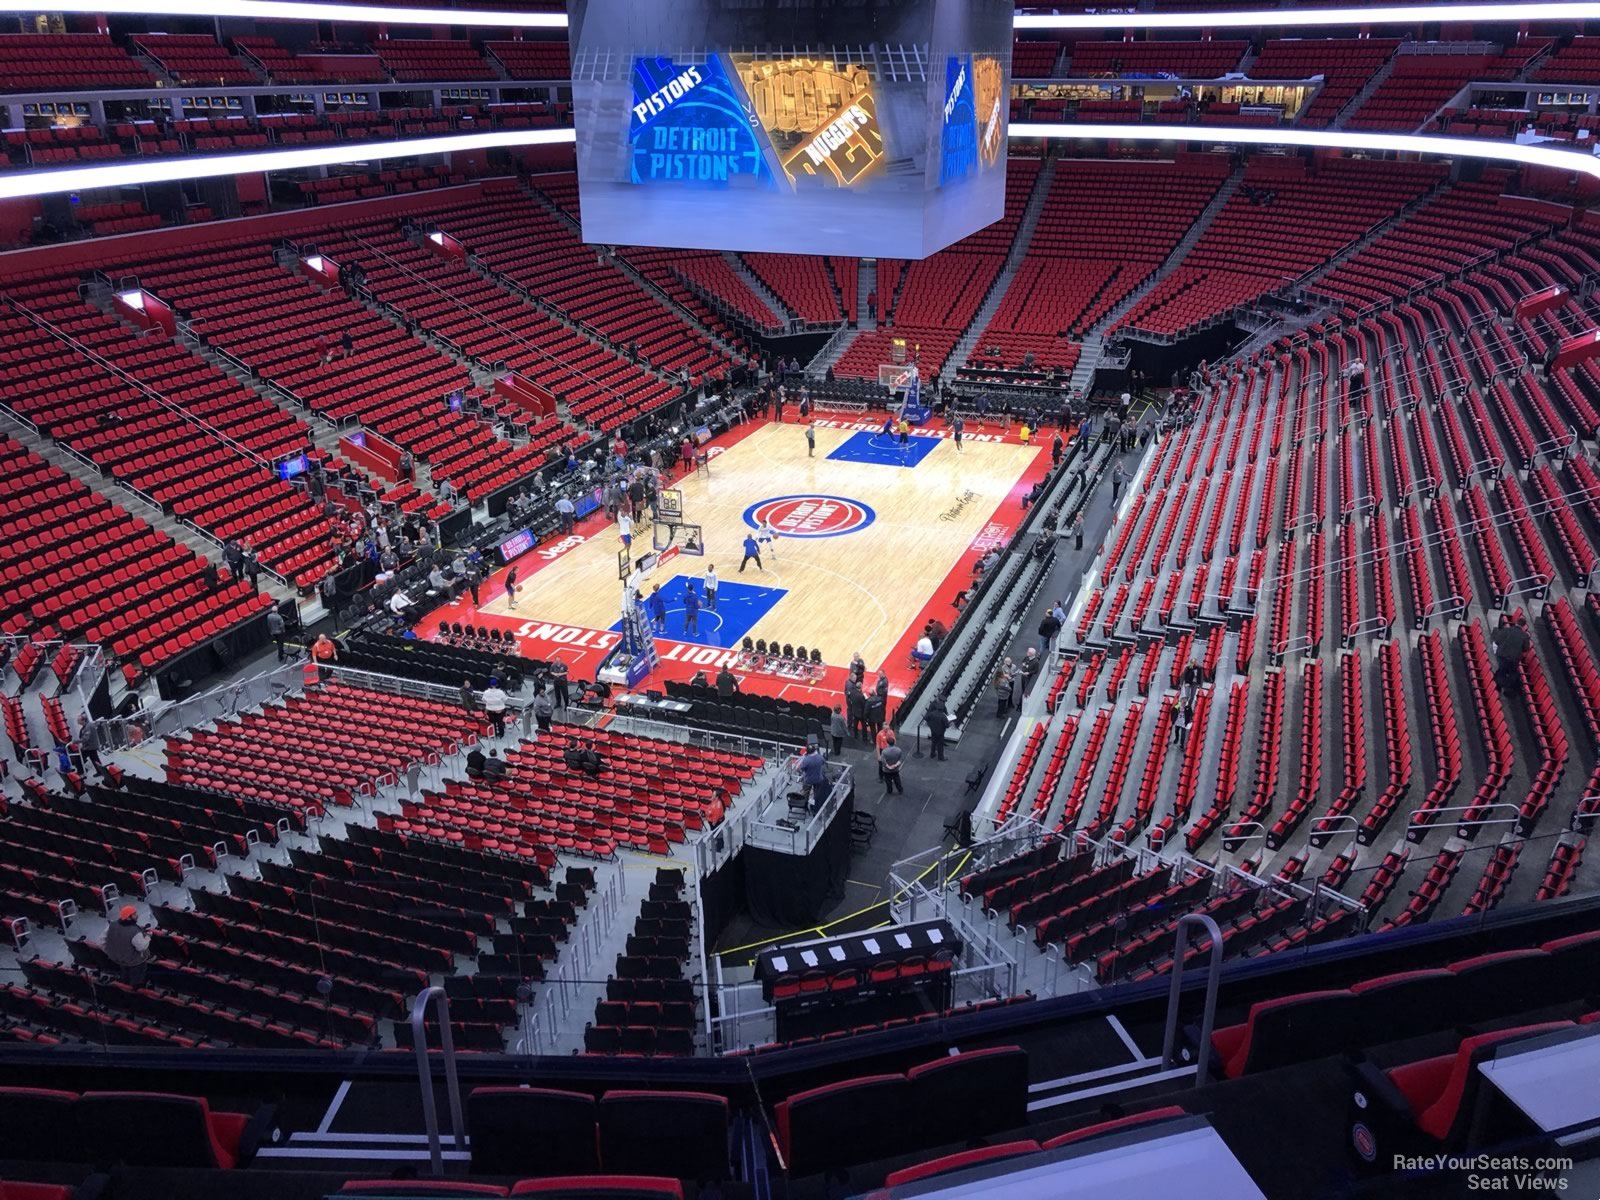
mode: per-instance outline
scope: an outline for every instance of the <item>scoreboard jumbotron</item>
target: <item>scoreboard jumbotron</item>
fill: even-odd
[[[794,7],[756,4],[738,7],[712,0],[574,0],[569,17],[583,230],[586,241],[609,244],[921,258],[999,219],[1004,210],[1012,4],[1007,0],[808,0]]]

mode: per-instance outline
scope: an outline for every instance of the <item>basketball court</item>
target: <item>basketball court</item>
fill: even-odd
[[[671,482],[682,493],[682,520],[641,591],[646,596],[659,587],[666,609],[665,630],[656,634],[665,678],[730,665],[743,637],[818,649],[829,668],[843,668],[858,651],[872,670],[886,669],[901,688],[913,673],[910,651],[928,617],[953,622],[955,594],[971,584],[973,566],[989,548],[1006,541],[1023,514],[1020,498],[1049,465],[1048,447],[1023,446],[997,429],[968,433],[960,450],[942,429],[913,430],[905,443],[868,420],[817,421],[815,456],[808,457],[803,425],[751,422],[710,444],[708,468]],[[475,613],[468,598],[435,611],[418,631],[426,636],[439,621],[468,620],[513,630],[529,658],[566,657],[575,677],[589,677],[619,638],[621,594],[618,527],[599,514],[519,558],[516,605],[505,594],[502,569],[485,584]],[[720,582],[716,611],[701,607],[696,630],[687,629],[684,595],[691,580],[703,599],[705,571],[713,565]],[[648,517],[635,528],[631,555],[635,560],[668,541],[666,526],[653,529]],[[741,572],[744,539],[768,523],[777,537]],[[795,682],[749,676],[761,690],[795,691]],[[706,553],[692,554],[686,531],[697,527]],[[835,692],[834,671],[817,686]]]

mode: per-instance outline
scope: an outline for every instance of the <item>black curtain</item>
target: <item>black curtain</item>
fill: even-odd
[[[747,907],[755,921],[763,926],[781,929],[803,928],[819,921],[830,905],[842,899],[851,852],[851,831],[854,797],[853,788],[809,855],[803,856],[763,850],[747,845],[742,853]]]

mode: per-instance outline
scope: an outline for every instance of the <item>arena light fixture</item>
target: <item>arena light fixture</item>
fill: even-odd
[[[1169,12],[1022,13],[1014,17],[1015,30],[1126,29],[1234,29],[1315,27],[1361,25],[1409,25],[1423,23],[1489,21],[1585,21],[1600,17],[1600,7],[1591,2],[1516,3],[1498,4],[1473,3],[1424,5],[1380,5],[1357,7],[1223,11],[1196,13]]]
[[[1288,128],[1176,126],[1084,123],[1013,123],[1010,127],[1011,138],[1078,139],[1155,142],[1189,142],[1257,146],[1287,146],[1422,154],[1486,159],[1577,172],[1600,178],[1600,159],[1586,153],[1484,139],[1367,133],[1352,131],[1317,131]]]
[[[225,155],[178,157],[149,161],[0,174],[0,199],[5,199],[231,175],[288,170],[485,149],[574,143],[574,129],[537,130],[523,129]],[[1019,123],[1011,125],[1011,138],[1075,139],[1156,142],[1177,141],[1250,146],[1291,146],[1477,158],[1577,172],[1600,178],[1600,159],[1578,152],[1481,139],[1278,128],[1051,123]]]
[[[532,145],[573,143],[576,135],[573,129],[521,129],[276,151],[223,155],[178,157],[164,159],[0,175],[0,199],[14,198],[243,174],[300,169],[405,157]]]
[[[1169,12],[1018,13],[1013,26],[1019,30],[1104,29],[1207,29],[1320,27],[1346,25],[1486,21],[1559,21],[1596,19],[1595,3],[1551,3],[1387,5],[1317,9],[1264,8],[1240,11]],[[563,29],[568,25],[566,13],[392,7],[373,4],[304,3],[291,0],[230,0],[226,15],[259,19],[357,22],[396,25],[468,25],[498,28]],[[219,15],[212,0],[53,0],[52,12],[214,18]]]
[[[305,3],[288,0],[228,0],[222,11],[214,0],[52,0],[51,11],[68,13],[195,17],[213,20],[220,16],[266,20],[316,21],[435,26],[484,26],[502,28],[527,28],[564,29],[568,25],[565,12],[512,12],[463,8],[414,8],[371,4]]]

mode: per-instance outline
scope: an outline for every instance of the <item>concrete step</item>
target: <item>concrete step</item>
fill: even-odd
[[[795,318],[795,314],[786,307],[781,300],[750,268],[739,255],[731,251],[724,251],[722,255],[724,260],[735,273],[758,298],[775,319],[786,323]]]
[[[1027,252],[1052,185],[1057,159],[1047,158],[1036,176],[1035,183],[1018,224],[1007,258],[978,311],[946,360],[941,376],[945,380],[953,379],[958,368],[966,364],[1001,304]]]
[[[857,293],[858,328],[862,330],[875,330],[877,326],[876,315],[869,313],[867,297],[877,291],[877,259],[861,259],[858,270]],[[878,296],[880,305],[884,303],[884,297]]]

